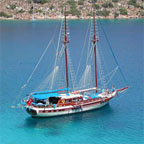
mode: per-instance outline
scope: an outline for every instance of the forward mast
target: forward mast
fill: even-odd
[[[67,28],[66,15],[66,6],[65,9],[65,15],[64,13],[65,17],[64,26],[65,28],[64,29],[65,33],[64,31],[65,35],[64,33],[64,39],[63,44],[64,42],[65,56],[65,60],[66,74],[66,87],[68,88],[69,87],[69,83],[68,72],[68,64],[67,51],[67,43],[69,43],[69,40],[67,38]]]

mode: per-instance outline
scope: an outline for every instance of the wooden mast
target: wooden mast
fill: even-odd
[[[97,74],[97,67],[96,54],[96,42],[98,41],[96,35],[96,27],[95,16],[95,12],[93,12],[93,21],[94,29],[93,42],[94,54],[94,58],[95,72],[95,84],[96,90],[98,87]],[[96,92],[98,92],[97,89]]]
[[[65,60],[66,74],[66,87],[68,88],[69,87],[68,74],[68,66],[67,53],[67,43],[69,43],[68,39],[67,38],[67,30],[66,17],[66,6],[65,9],[65,15],[64,13],[65,17],[65,24],[64,22],[65,28],[65,32],[64,39],[63,44],[64,42],[65,56]]]

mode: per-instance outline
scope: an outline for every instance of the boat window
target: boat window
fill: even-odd
[[[71,103],[72,101],[72,99],[68,99],[64,101],[66,102],[64,103]]]
[[[71,101],[75,102],[79,102],[81,100],[79,99],[75,99],[75,98]]]
[[[70,102],[72,102],[71,98],[69,101]]]
[[[66,103],[69,103],[69,100],[66,100]]]
[[[60,98],[56,97],[50,97],[49,99],[49,103],[53,104],[57,104]]]

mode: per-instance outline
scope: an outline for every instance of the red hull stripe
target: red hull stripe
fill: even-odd
[[[101,104],[101,103],[109,101],[111,98],[108,98],[103,101],[102,99],[99,101],[95,101],[92,103],[86,103],[82,105],[74,105],[74,107],[70,108],[61,109],[55,110],[40,110],[39,113],[48,113],[55,112],[68,111],[72,110],[78,107],[79,107],[79,108],[92,106]]]

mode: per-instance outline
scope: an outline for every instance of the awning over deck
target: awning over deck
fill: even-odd
[[[46,94],[60,92],[65,91],[69,91],[69,89],[67,88],[62,88],[64,89],[51,90],[47,91],[35,92],[32,94],[35,95]]]
[[[32,95],[33,98],[40,99],[46,99],[50,97],[57,97],[61,95],[57,93],[49,93],[47,94],[41,94],[37,95],[39,94],[35,95]]]

